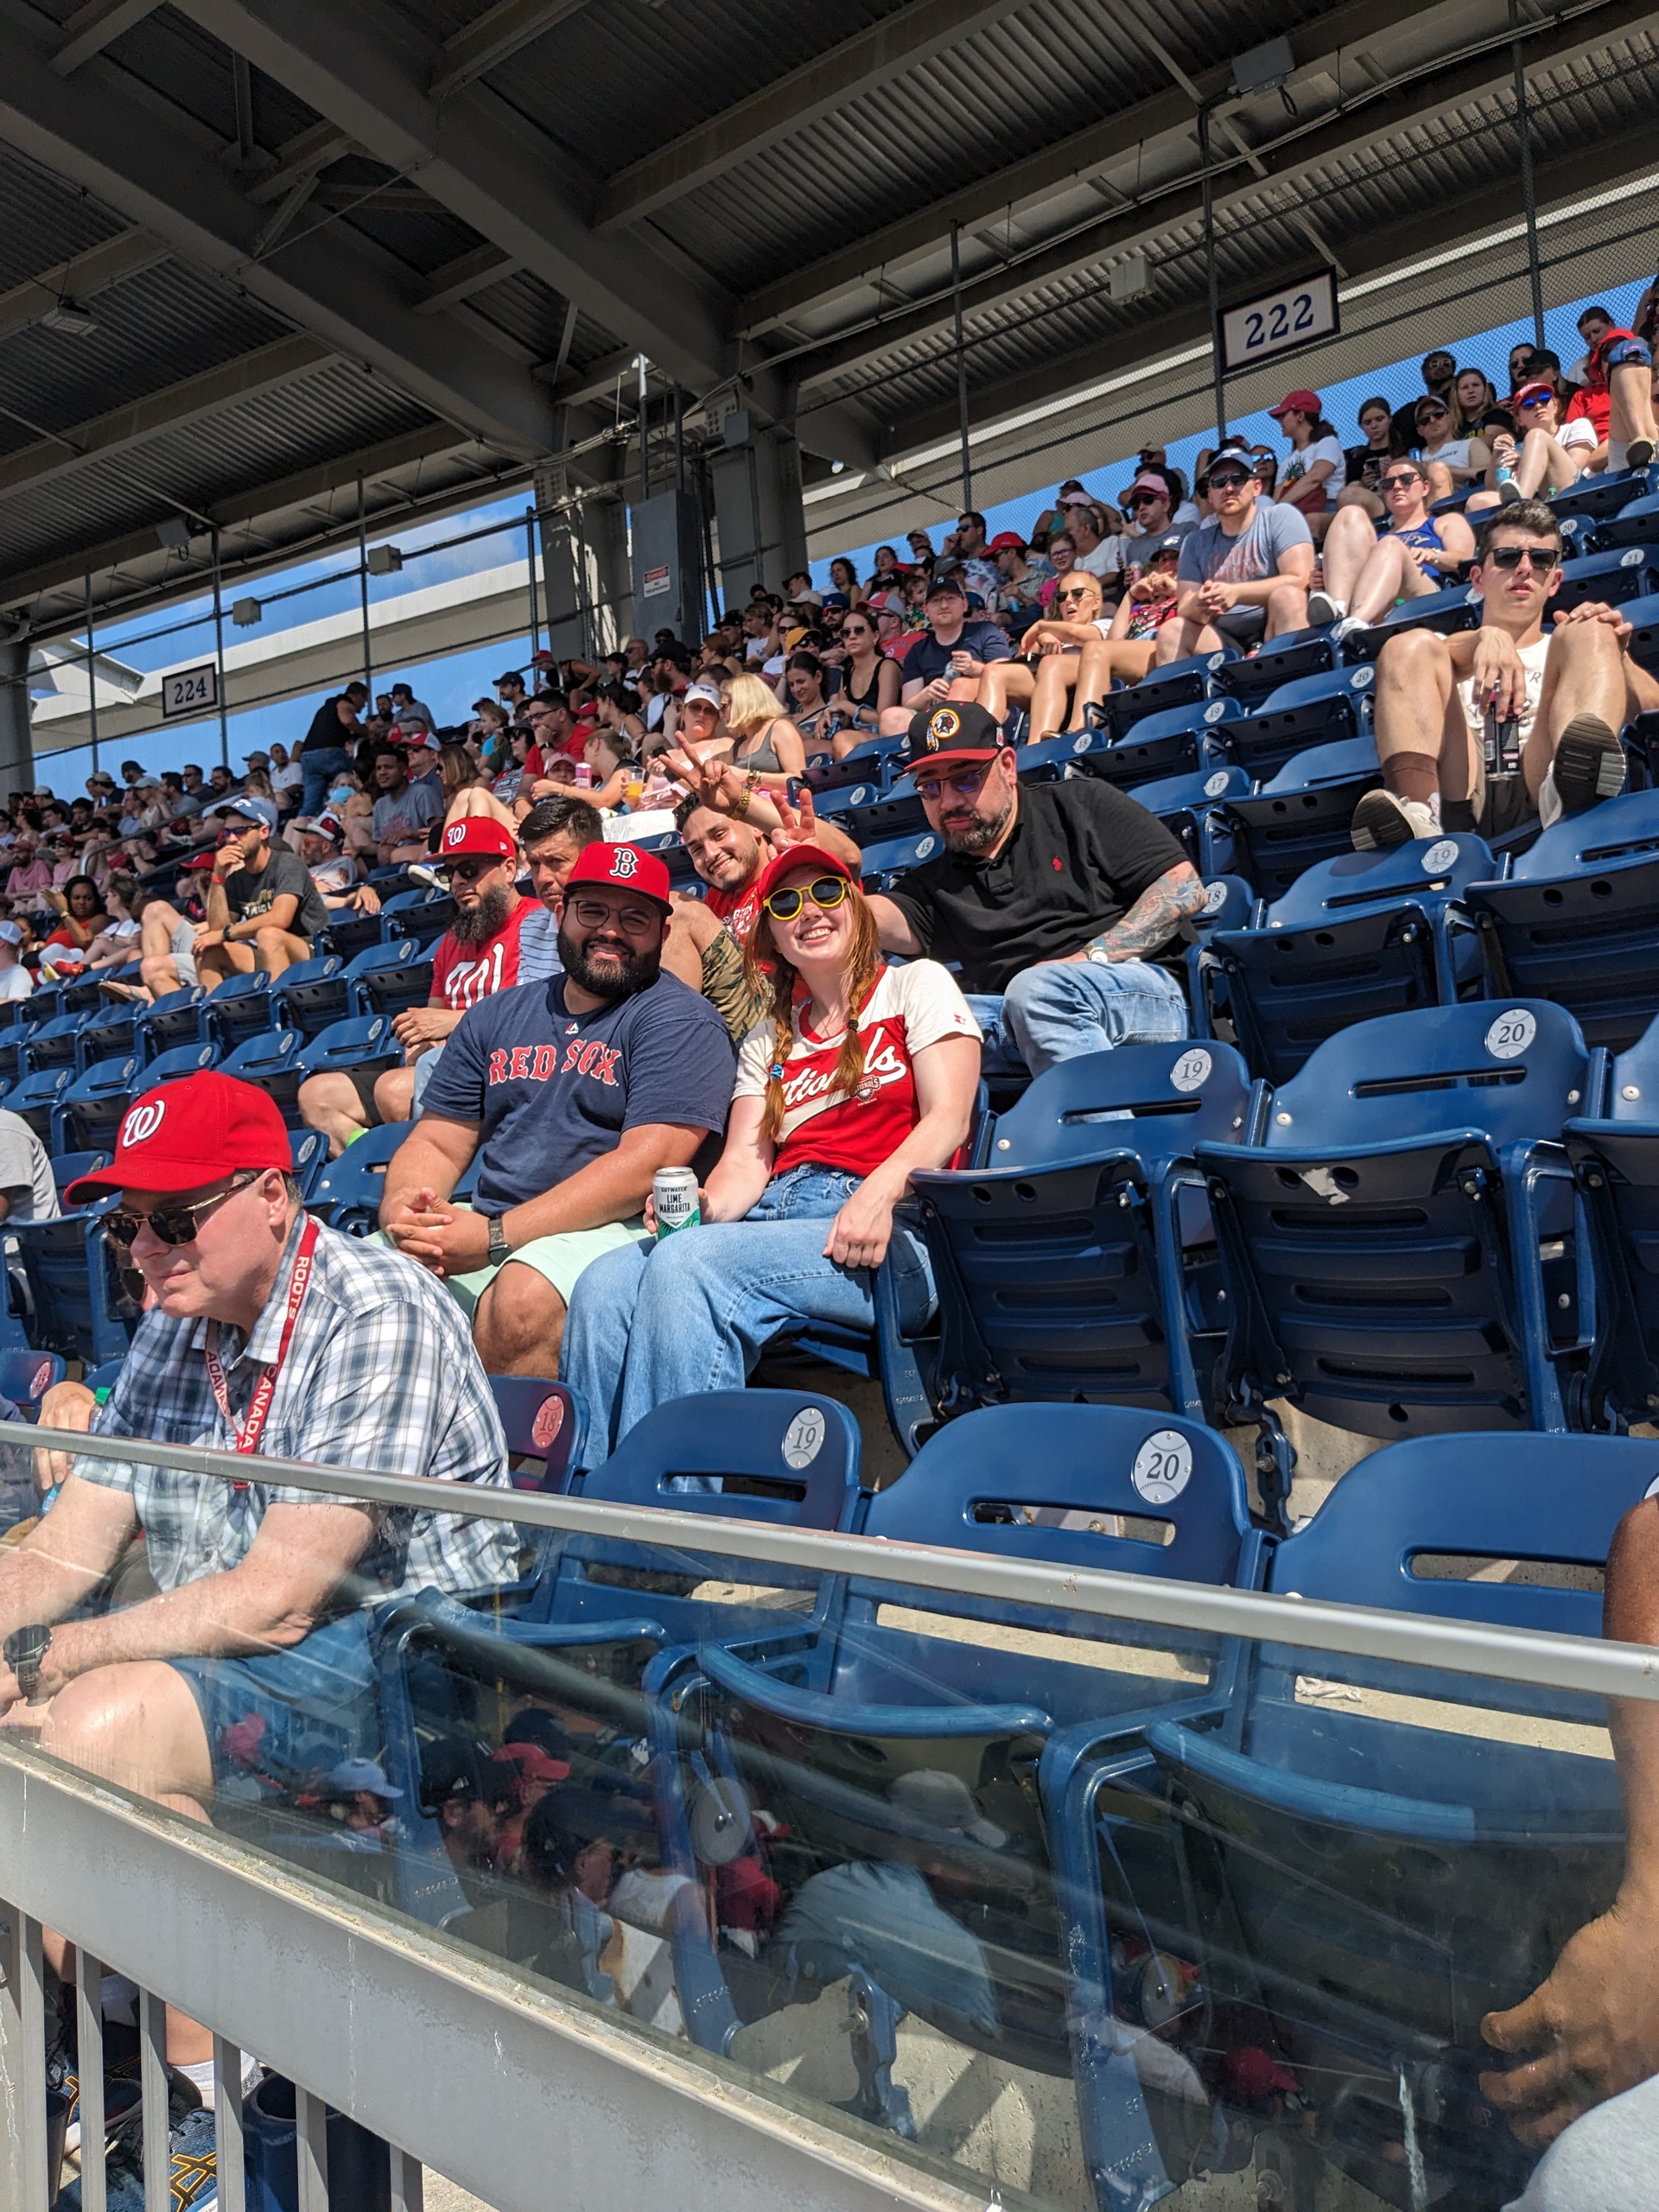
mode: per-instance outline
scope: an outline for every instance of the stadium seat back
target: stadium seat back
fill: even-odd
[[[1648,473],[1626,471],[1581,475],[1573,485],[1549,498],[1548,504],[1561,520],[1576,515],[1599,522],[1620,512],[1631,499],[1642,496],[1649,488]]]
[[[158,1055],[139,1071],[133,1086],[133,1097],[154,1088],[214,1067],[220,1058],[218,1046],[211,1042],[181,1045]]]
[[[77,1036],[86,1015],[79,1013],[64,1013],[30,1032],[23,1046],[20,1072],[29,1073],[49,1067],[66,1066],[75,1068]]]
[[[139,1076],[140,1064],[135,1051],[124,1055],[113,1055],[92,1065],[64,1090],[53,1117],[53,1151],[76,1154],[112,1143]]]
[[[343,973],[352,1002],[346,1010],[364,1015],[380,1014],[394,1015],[399,1011],[428,1004],[432,988],[433,961],[416,938],[405,937],[368,948],[352,960]]]
[[[1588,601],[1618,606],[1649,597],[1659,591],[1659,531],[1651,543],[1628,545],[1563,563],[1560,582],[1548,606],[1553,620]]]
[[[1188,1156],[1198,1139],[1229,1142],[1242,1129],[1249,1095],[1249,1075],[1237,1052],[1224,1044],[1177,1042],[1123,1046],[1064,1061],[1034,1079],[1014,1105],[995,1121],[986,1165],[992,1169],[1021,1170],[1071,1163],[1128,1135],[1147,1163]],[[1102,1116],[1128,1116],[1132,1130]]]
[[[1659,547],[1659,495],[1645,493],[1626,501],[1615,513],[1600,518],[1593,524],[1594,550],[1601,553],[1634,545]]]
[[[1116,740],[1146,715],[1202,702],[1215,696],[1217,673],[1237,660],[1236,651],[1228,646],[1209,654],[1189,658],[1152,671],[1136,684],[1109,692],[1098,709],[1091,709]]]
[[[434,944],[449,927],[456,912],[455,902],[448,892],[423,887],[397,893],[384,902],[381,911],[382,939],[388,943],[408,938],[423,948]],[[337,941],[337,950],[345,950]]]
[[[86,1149],[74,1152],[54,1152],[52,1160],[54,1179],[60,1205],[67,1186],[81,1176],[92,1173],[107,1165],[111,1154],[107,1150]]]
[[[135,1023],[136,1007],[108,1000],[83,1017],[74,1039],[77,1076],[82,1075],[104,1058],[136,1054]]]
[[[813,794],[816,815],[841,827],[849,826],[849,818],[875,804],[886,789],[886,778],[867,771],[862,774]]]
[[[291,1131],[301,1126],[297,1095],[306,1071],[302,1057],[306,1042],[298,1029],[268,1030],[245,1039],[222,1063],[222,1071],[265,1091],[277,1105]]]
[[[1350,633],[1340,648],[1344,660],[1351,665],[1376,661],[1387,642],[1408,630],[1428,628],[1450,636],[1479,626],[1480,607],[1468,584],[1458,584],[1398,605],[1377,624]]]
[[[1160,779],[1136,786],[1132,794],[1137,803],[1156,816],[1181,843],[1191,863],[1205,877],[1230,873],[1235,849],[1225,808],[1229,801],[1249,795],[1250,781],[1245,771],[1231,764],[1213,765],[1193,774]]]
[[[277,1029],[296,1028],[305,1037],[317,1034],[332,1021],[341,1019],[353,1011],[343,963],[338,956],[329,955],[296,964],[283,972],[271,987],[271,1020]]]
[[[578,1421],[574,1395],[567,1386],[545,1377],[492,1375],[488,1379],[505,1437],[510,1461],[531,1459],[539,1465],[540,1473],[513,1468],[514,1487],[556,1492],[565,1489],[570,1453]]]
[[[225,1052],[229,1052],[248,1036],[259,1033],[272,1026],[271,995],[272,978],[268,970],[256,969],[245,974],[235,973],[222,979],[209,997],[206,1011],[209,1030]]]
[[[139,1304],[122,1276],[117,1254],[103,1230],[99,1209],[71,1212],[56,1219],[16,1223],[12,1229],[25,1278],[31,1338],[42,1348],[78,1360],[87,1368],[124,1357],[140,1316]]]
[[[309,1203],[333,1228],[364,1236],[378,1227],[386,1166],[415,1124],[410,1121],[374,1127],[347,1147],[339,1158],[326,1164]]]
[[[925,832],[929,826],[925,810],[911,773],[896,776],[886,789],[864,804],[842,810],[837,823],[862,845]]]
[[[50,1149],[54,1111],[73,1077],[73,1065],[59,1064],[24,1076],[3,1094],[3,1109],[26,1121],[44,1146]]]
[[[1239,698],[1252,709],[1276,690],[1294,681],[1325,673],[1337,666],[1337,652],[1325,630],[1306,629],[1267,640],[1250,656],[1229,662],[1215,672],[1217,690]]]
[[[161,1053],[179,1046],[203,1042],[207,1035],[207,992],[197,985],[164,995],[135,1014],[134,1039],[142,1061],[148,1065]]]
[[[290,1153],[292,1171],[300,1188],[301,1201],[308,1205],[327,1162],[327,1140],[321,1132],[310,1129],[290,1130]]]
[[[1553,997],[1575,1014],[1589,1043],[1621,1050],[1637,1041],[1659,1001],[1659,791],[1626,793],[1554,824],[1515,862],[1508,877],[1469,887],[1465,896],[1478,931],[1490,995]]]
[[[392,1032],[391,1017],[381,1014],[348,1018],[333,1024],[300,1048],[296,1062],[306,1077],[334,1069],[378,1070],[403,1064],[403,1049]]]
[[[1255,1097],[1248,1142],[1198,1145],[1220,1245],[1230,1316],[1224,1393],[1240,1411],[1277,1395],[1335,1425],[1389,1439],[1452,1429],[1565,1427],[1564,1399],[1582,1365],[1580,1220],[1559,1141],[1563,1123],[1585,1097],[1589,1059],[1572,1016],[1546,1001],[1457,1004],[1360,1022],[1329,1038],[1288,1084]]]
[[[884,891],[912,869],[938,856],[944,850],[943,838],[935,831],[925,830],[920,832],[866,845],[861,855],[861,880],[866,891]]]
[[[1287,763],[1319,747],[1361,737],[1368,728],[1374,668],[1363,664],[1325,670],[1279,685],[1253,702],[1247,718],[1229,723],[1219,734],[1227,756],[1244,767],[1255,782],[1268,782]]]
[[[1255,792],[1225,798],[1223,809],[1233,838],[1236,870],[1263,897],[1272,900],[1285,894],[1306,868],[1351,849],[1351,817],[1360,798],[1382,782],[1375,742],[1368,736],[1316,746],[1288,760],[1269,781]]]

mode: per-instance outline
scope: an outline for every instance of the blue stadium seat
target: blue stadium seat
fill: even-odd
[[[929,827],[921,799],[917,794],[912,776],[907,773],[894,779],[886,790],[866,803],[846,809],[838,816],[838,824],[863,845],[922,833]]]
[[[1222,670],[1236,664],[1238,656],[1230,646],[1209,654],[1193,657],[1154,669],[1135,685],[1109,692],[1098,709],[1090,709],[1085,716],[1086,723],[1099,718],[1116,741],[1122,738],[1137,721],[1147,715],[1203,702],[1216,695],[1216,679]]]
[[[1086,773],[1088,760],[1109,748],[1112,742],[1109,730],[1101,723],[1086,729],[1064,733],[1036,743],[1025,743],[1017,747],[1014,757],[1020,781],[1037,783],[1062,779],[1070,773]]]
[[[1251,784],[1246,772],[1234,765],[1218,765],[1190,775],[1159,780],[1137,786],[1128,796],[1159,818],[1181,842],[1189,860],[1205,878],[1230,873],[1234,865],[1235,849],[1230,820],[1225,810],[1228,801],[1249,797]]]
[[[1554,619],[1586,601],[1620,606],[1659,594],[1659,544],[1650,542],[1566,561],[1561,567],[1561,582],[1549,605]]]
[[[886,778],[866,774],[814,794],[814,810],[820,818],[850,830],[849,818],[875,803],[887,789]]]
[[[135,1052],[98,1061],[66,1087],[55,1105],[53,1124],[52,1148],[54,1153],[74,1154],[111,1146],[137,1082],[140,1065]]]
[[[0,1084],[10,1084],[16,1082],[22,1072],[22,1055],[25,1045],[35,1027],[32,1023],[21,1020],[0,1033]],[[25,1002],[13,1001],[7,1003],[16,1006]]]
[[[1212,933],[1204,975],[1225,987],[1226,1003],[1240,1046],[1253,1072],[1276,1084],[1290,1079],[1325,1039],[1356,1020],[1444,1003],[1478,992],[1481,969],[1472,928],[1456,904],[1467,885],[1491,874],[1491,852],[1480,839],[1464,834],[1368,853],[1349,852],[1306,869],[1256,923]]]
[[[342,960],[330,954],[291,966],[276,979],[271,988],[271,1021],[277,1029],[297,1029],[304,1038],[315,1035],[334,1020],[344,1018],[354,1010]]]
[[[1259,895],[1270,900],[1284,895],[1306,868],[1351,849],[1351,818],[1360,798],[1382,782],[1374,741],[1368,736],[1316,747],[1288,761],[1273,779],[1249,795],[1226,798],[1219,809],[1231,831],[1234,846],[1233,870],[1249,881]]]
[[[227,1054],[249,1036],[257,1035],[273,1027],[271,974],[264,969],[232,975],[222,979],[209,997],[206,1011],[208,1032]]]
[[[1216,672],[1215,683],[1220,692],[1239,698],[1252,709],[1274,690],[1294,681],[1330,671],[1337,665],[1337,652],[1325,629],[1306,629],[1268,640],[1250,656],[1229,662]]]
[[[1083,1721],[1097,1735],[1114,1726],[1126,1757],[1140,1749],[1149,1721],[1214,1705],[1215,1639],[1098,1616],[855,1576],[839,1604],[805,1635],[772,1637],[737,1654],[728,1638],[683,1654],[651,1703],[668,1864],[696,1877],[746,1854],[781,1886],[786,1909],[811,1875],[852,1863],[912,1863],[921,1826],[900,1777],[956,1776],[963,1815],[988,1824],[976,1845],[957,1831],[998,2031],[988,2049],[1014,2035],[1023,2063],[1068,2072],[1067,1902],[1053,1878],[1037,1775],[1055,1739]],[[1001,1560],[1249,1586],[1263,1570],[1263,1540],[1249,1525],[1242,1467],[1226,1441],[1197,1424],[1103,1407],[1047,1406],[977,1412],[926,1445],[903,1477],[868,1503],[866,1535]],[[675,1940],[676,1987],[694,1993],[687,2031],[702,2047],[727,2050],[741,2019],[810,1998],[846,1973],[846,1963],[785,1956],[764,1977],[745,1969],[745,1946],[688,1919]],[[959,2039],[972,2001],[926,1975],[905,1974],[902,1942],[887,1946],[891,1973],[865,1969],[882,2005],[853,2031],[868,2119],[909,2133],[907,2099],[892,2080],[893,2028],[906,2010]]]
[[[569,1456],[579,1420],[573,1392],[564,1384],[549,1378],[516,1375],[489,1376],[490,1386],[506,1440],[510,1463],[529,1459],[539,1465],[540,1473],[514,1466],[512,1481],[517,1488],[556,1492],[565,1490]]]
[[[1205,1417],[1193,1338],[1221,1332],[1215,1249],[1193,1147],[1200,1137],[1226,1141],[1243,1129],[1249,1077],[1237,1053],[1224,1043],[1129,1046],[1066,1061],[1037,1078],[993,1128],[986,1167],[917,1172],[913,1176],[940,1308],[932,1395],[945,1414],[1010,1400],[1084,1401],[1173,1409],[1194,1420]]]
[[[1653,488],[1649,472],[1627,471],[1581,476],[1573,486],[1550,498],[1548,504],[1563,521],[1570,516],[1586,517],[1598,523],[1616,514],[1632,500]]]
[[[27,1414],[34,1409],[48,1388],[63,1379],[67,1371],[64,1359],[57,1353],[16,1347],[0,1351],[0,1397],[4,1397]]]
[[[48,1067],[67,1066],[76,1068],[76,1037],[86,1015],[82,1013],[63,1013],[30,1032],[22,1048],[21,1072],[27,1075]]]
[[[104,1004],[105,996],[96,976],[84,976],[79,978],[65,981],[58,988],[59,1012],[85,1015],[94,1007]]]
[[[381,911],[382,940],[387,943],[407,938],[423,949],[435,944],[448,928],[455,915],[455,902],[448,892],[428,887],[419,887],[398,893],[384,902]]]
[[[59,1065],[22,1077],[0,1096],[0,1106],[26,1121],[45,1147],[51,1147],[54,1111],[73,1077],[73,1065]]]
[[[1554,823],[1513,864],[1507,877],[1468,887],[1464,898],[1476,924],[1492,997],[1539,996],[1555,999],[1576,1016],[1588,1042],[1619,1049],[1634,1043],[1659,1005],[1659,791],[1645,791],[1620,796]]]
[[[124,1357],[141,1313],[137,1300],[122,1276],[121,1255],[102,1230],[101,1213],[108,1205],[63,1214],[58,1219],[10,1224],[25,1280],[30,1338],[36,1345],[78,1360],[89,1368]]]
[[[293,1173],[299,1185],[302,1202],[308,1205],[327,1163],[327,1140],[319,1130],[302,1129],[290,1131],[290,1151]]]
[[[136,1055],[135,1026],[136,1005],[107,999],[83,1017],[75,1040],[77,1074],[83,1074],[104,1058]]]
[[[343,973],[352,999],[348,1010],[362,1015],[392,1014],[409,1007],[425,1006],[429,1001],[434,969],[431,957],[415,938],[403,938],[366,949],[351,962]]]
[[[1649,597],[1624,603],[1622,609],[1624,616],[1633,626],[1628,650],[1635,662],[1651,671],[1659,671],[1659,593]]]
[[[866,892],[886,891],[903,875],[944,851],[944,841],[937,832],[925,829],[920,832],[866,845],[861,855],[861,879]]]
[[[66,1191],[71,1184],[83,1175],[89,1174],[107,1165],[111,1155],[109,1150],[88,1149],[76,1152],[54,1152],[51,1163],[55,1189],[61,1206]]]
[[[1188,922],[1194,939],[1185,951],[1188,1001],[1192,1012],[1192,1034],[1198,1038],[1214,1035],[1216,1020],[1230,1020],[1226,981],[1211,957],[1210,947],[1217,931],[1246,928],[1258,904],[1249,886],[1240,877],[1223,873],[1205,878],[1205,907]]]
[[[1567,1122],[1565,1138],[1589,1222],[1598,1288],[1595,1339],[1581,1402],[1586,1426],[1620,1428],[1659,1419],[1659,1022],[1656,1019],[1633,1046],[1599,1068],[1599,1094],[1586,1099],[1585,1113]]]
[[[1217,734],[1225,757],[1244,767],[1255,783],[1266,783],[1289,762],[1319,746],[1362,737],[1369,731],[1370,694],[1376,671],[1368,664],[1326,670],[1278,686],[1251,707],[1248,718],[1226,724]]]
[[[1417,2202],[1494,2206],[1521,2192],[1533,2159],[1464,2094],[1435,2095],[1457,2080],[1443,2062],[1459,2050],[1479,2051],[1482,2015],[1516,2005],[1546,1978],[1567,1936],[1611,1904],[1624,1866],[1624,1821],[1599,1698],[1264,1643],[1246,1646],[1221,1722],[1156,1719],[1147,1731],[1182,1866],[1185,1928],[1170,1937],[1212,2001],[1228,2005],[1232,2034],[1314,2070],[1340,2050],[1344,2071],[1376,2091],[1351,2101],[1319,2095],[1326,2155],[1359,2177],[1387,2176],[1406,2104],[1414,2113],[1425,2179]],[[1306,1527],[1277,1548],[1268,1587],[1313,1602],[1383,1607],[1425,1617],[1595,1638],[1601,1630],[1601,1599],[1582,1573],[1600,1569],[1618,1521],[1652,1482],[1654,1448],[1626,1440],[1469,1435],[1402,1443],[1350,1468]],[[1109,1854],[1085,1835],[1077,1892],[1117,1889]],[[1095,1809],[1074,1792],[1073,1814]],[[1411,2202],[1396,2187],[1382,2201]]]
[[[27,997],[0,1000],[0,1033],[3,1033],[20,1024],[28,1026],[35,1019],[31,1011],[34,994]]]
[[[291,1132],[302,1126],[296,1097],[304,1073],[301,1057],[306,1041],[298,1029],[267,1030],[245,1039],[221,1064],[221,1072],[264,1090],[278,1106]]]
[[[1078,761],[1083,772],[1129,790],[1150,782],[1196,773],[1224,764],[1211,740],[1243,715],[1243,709],[1236,699],[1217,697],[1141,717],[1124,737],[1107,745],[1090,747]]]
[[[1449,636],[1479,626],[1480,607],[1468,584],[1458,584],[1401,604],[1373,626],[1349,633],[1341,648],[1343,659],[1350,664],[1375,661],[1389,640],[1408,630],[1429,627]]]
[[[181,1045],[206,1041],[207,1035],[207,991],[196,985],[162,995],[147,1007],[139,1007],[135,1014],[134,1039],[141,1061],[147,1064],[162,1052]]]
[[[1659,494],[1646,493],[1627,501],[1614,514],[1601,518],[1593,525],[1594,550],[1599,553],[1634,545],[1659,546]]]
[[[767,1563],[762,1571],[767,1589],[796,1593],[800,1607],[734,1592],[730,1599],[696,1586],[754,1585],[757,1568],[722,1554],[594,1536],[565,1536],[550,1558],[526,1611],[488,1620],[436,1592],[384,1609],[375,1624],[388,1775],[409,1791],[409,1848],[398,1854],[406,1907],[422,1920],[442,1919],[460,1897],[434,1824],[420,1808],[419,1739],[433,1726],[423,1705],[442,1700],[451,1666],[474,1680],[501,1680],[543,1693],[562,1683],[561,1702],[582,1703],[589,1683],[609,1724],[624,1710],[634,1737],[645,1732],[640,1678],[658,1652],[711,1636],[804,1637],[839,1598],[840,1583],[816,1570]],[[648,1512],[654,1507],[789,1528],[851,1530],[866,1502],[859,1478],[861,1434],[850,1414],[834,1400],[800,1391],[749,1389],[677,1401],[654,1410],[582,1484],[584,1498]]]
[[[1448,1006],[1361,1022],[1327,1039],[1287,1085],[1255,1093],[1243,1142],[1200,1141],[1231,1316],[1219,1389],[1237,1418],[1259,1421],[1266,1447],[1278,1448],[1268,1401],[1281,1399],[1334,1426],[1389,1439],[1451,1430],[1566,1427],[1565,1385],[1585,1363],[1579,1311],[1594,1308],[1580,1271],[1587,1268],[1560,1128],[1586,1096],[1589,1058],[1572,1015],[1544,1001]]]
[[[308,1204],[331,1226],[349,1234],[365,1236],[378,1226],[380,1200],[387,1163],[415,1125],[412,1121],[378,1125],[349,1145],[339,1158],[327,1163]]]
[[[907,751],[907,736],[876,737],[868,739],[849,751],[839,761],[818,763],[809,766],[805,779],[816,796],[856,782],[874,780],[881,786],[889,779],[893,766]]]
[[[345,908],[332,910],[327,930],[327,950],[346,962],[368,946],[383,941],[386,933],[383,926],[384,906],[378,912],[365,913]]]
[[[219,1049],[215,1044],[205,1042],[179,1046],[162,1053],[140,1070],[135,1080],[132,1094],[133,1097],[159,1085],[198,1073],[217,1065],[219,1059]]]

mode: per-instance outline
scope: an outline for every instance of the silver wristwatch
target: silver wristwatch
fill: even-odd
[[[507,1241],[502,1224],[501,1217],[490,1217],[488,1231],[488,1256],[490,1263],[494,1266],[500,1265],[512,1256],[512,1249]]]

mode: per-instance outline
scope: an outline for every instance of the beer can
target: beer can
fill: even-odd
[[[700,1209],[697,1178],[692,1168],[669,1167],[657,1171],[653,1177],[652,1192],[657,1221],[657,1236],[660,1237],[700,1223]]]

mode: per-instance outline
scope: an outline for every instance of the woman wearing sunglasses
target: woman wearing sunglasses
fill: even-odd
[[[1416,447],[1429,479],[1431,505],[1465,486],[1473,484],[1484,474],[1491,462],[1491,449],[1481,438],[1454,436],[1452,405],[1433,392],[1417,402],[1414,412]]]
[[[586,1268],[571,1298],[560,1368],[588,1410],[579,1464],[594,1465],[646,1411],[675,1397],[741,1386],[765,1344],[779,1329],[807,1319],[868,1328],[874,1322],[873,1273],[891,1255],[902,1326],[919,1323],[931,1300],[931,1280],[920,1241],[894,1215],[912,1170],[947,1165],[967,1137],[980,1071],[980,1033],[954,979],[929,959],[884,968],[872,910],[841,860],[823,849],[796,844],[774,857],[760,879],[760,909],[745,959],[771,1010],[743,1041],[724,1150],[702,1192],[700,1225],[604,1255]]]
[[[875,620],[867,607],[861,604],[852,607],[842,625],[840,638],[848,655],[842,671],[842,690],[840,702],[848,717],[847,724],[835,737],[833,749],[837,760],[878,732],[881,711],[898,705],[903,677],[897,662],[882,652]]]
[[[1317,626],[1336,622],[1355,629],[1377,621],[1395,605],[1442,589],[1457,581],[1476,551],[1473,532],[1460,515],[1430,513],[1427,473],[1409,457],[1389,460],[1378,481],[1389,525],[1380,537],[1369,513],[1356,505],[1338,507],[1321,550],[1325,587],[1308,594],[1308,621]]]
[[[1084,649],[1100,644],[1109,633],[1100,580],[1082,566],[1073,566],[1058,578],[1047,616],[1027,627],[1019,642],[1020,658],[989,664],[981,681],[977,701],[1001,722],[1014,705],[1029,704],[1031,741],[1039,741],[1059,734],[1074,721],[1071,696],[1079,682]]]
[[[1564,425],[1554,380],[1545,376],[1525,380],[1509,404],[1516,426],[1514,434],[1497,433],[1491,443],[1492,460],[1485,478],[1486,491],[1471,495],[1470,510],[1548,495],[1567,489],[1575,482],[1596,449],[1594,426],[1582,419]]]

